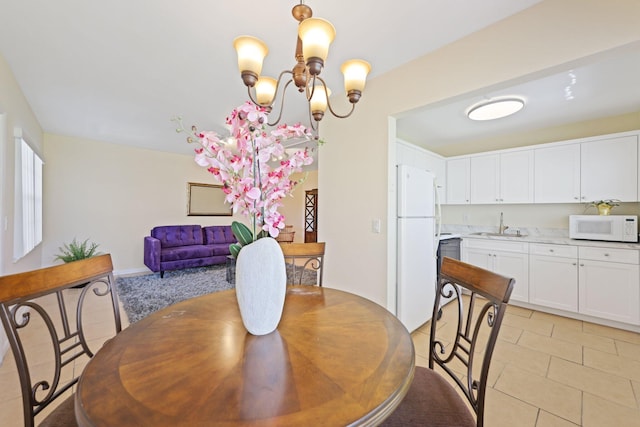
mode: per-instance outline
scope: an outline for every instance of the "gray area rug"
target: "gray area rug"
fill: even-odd
[[[116,284],[118,291],[118,295],[131,324],[158,310],[181,301],[210,293],[234,288],[234,284],[227,282],[227,271],[225,265],[216,265],[208,267],[202,267],[164,272],[164,278],[160,278],[159,273],[155,273],[137,276],[121,277],[116,277]],[[316,283],[316,272],[303,271],[303,283],[310,284]],[[286,265],[288,281],[290,283],[292,273],[291,264]]]
[[[117,277],[116,282],[119,297],[131,323],[134,323],[151,313],[168,306],[187,299],[210,293],[235,288],[232,284],[226,281],[226,265],[214,265],[216,266],[194,268],[172,271],[166,271],[163,278],[157,273],[139,276],[123,277]]]

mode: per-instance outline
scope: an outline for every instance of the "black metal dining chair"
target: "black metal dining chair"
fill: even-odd
[[[431,320],[429,348],[429,368],[417,366],[413,382],[406,396],[399,406],[382,425],[387,426],[469,426],[482,427],[484,423],[486,388],[491,359],[502,322],[515,280],[448,257],[444,257]],[[451,302],[455,307],[446,307],[438,319],[441,297],[455,296]],[[458,390],[451,384],[457,384]]]
[[[285,243],[280,245],[282,249],[285,261],[287,265],[287,285],[299,285],[310,284],[322,286],[323,278],[323,267],[325,251],[325,242],[315,242],[313,243]]]
[[[91,334],[100,308],[113,318],[113,335],[121,331],[121,322],[117,294],[112,273],[113,268],[111,256],[107,254],[61,265],[0,277],[0,320],[6,332],[17,367],[23,403],[24,425],[30,427],[36,426],[36,417],[43,418],[38,425],[42,427],[71,427],[77,425],[74,410],[74,397],[72,388],[78,380],[81,372],[80,365],[91,358],[105,339],[105,329],[103,325],[99,333]],[[90,308],[86,308],[86,303],[93,299]]]

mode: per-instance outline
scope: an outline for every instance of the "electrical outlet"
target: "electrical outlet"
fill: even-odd
[[[381,232],[381,220],[379,219],[374,219],[373,221],[372,219],[371,228],[372,232],[378,234]]]
[[[464,224],[468,224],[469,222],[469,216],[466,212],[464,215],[463,213],[463,220]]]

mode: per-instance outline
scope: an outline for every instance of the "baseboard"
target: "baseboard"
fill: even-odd
[[[144,267],[145,268],[140,268],[121,270],[114,270],[113,274],[115,275],[113,276],[124,276],[133,275],[146,274],[150,274],[152,273],[148,268]]]

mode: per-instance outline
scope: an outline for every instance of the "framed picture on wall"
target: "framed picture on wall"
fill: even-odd
[[[225,202],[225,194],[222,189],[223,185],[218,185],[195,183],[188,183],[188,193],[187,216],[232,216],[232,211],[231,206]]]

